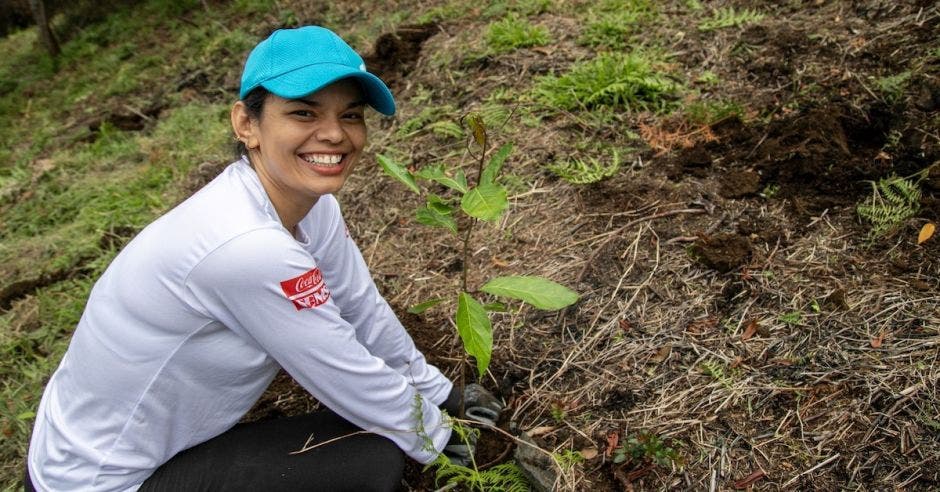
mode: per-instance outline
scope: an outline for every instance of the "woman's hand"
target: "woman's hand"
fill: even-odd
[[[463,397],[463,403],[465,418],[488,426],[495,426],[505,405],[481,385],[475,383],[471,383],[464,388]]]

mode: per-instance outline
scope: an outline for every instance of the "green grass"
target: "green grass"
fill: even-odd
[[[0,450],[0,484],[5,484],[3,489],[14,489],[22,477],[24,458],[36,408],[44,384],[57,365],[67,347],[71,331],[79,319],[93,281],[88,278],[79,278],[53,285],[20,302],[0,317],[0,356],[4,360],[0,365],[0,391],[4,404],[0,406],[0,431],[5,435]]]
[[[486,46],[492,54],[501,54],[524,48],[547,45],[552,40],[547,28],[533,25],[527,21],[515,16],[508,16],[501,20],[490,24],[485,35]]]
[[[535,96],[537,101],[551,108],[559,108],[567,110],[576,110],[606,107],[663,112],[673,108],[682,87],[666,70],[666,57],[649,50],[637,50],[630,53],[601,53],[596,58],[576,64],[565,74],[558,76],[545,76],[539,79],[535,88]]]
[[[108,239],[114,233],[126,238],[183,198],[190,170],[204,162],[223,162],[230,159],[229,104],[237,95],[212,86],[240,69],[240,61],[256,40],[251,30],[222,20],[244,21],[238,5],[203,10],[201,1],[175,2],[156,0],[129,7],[119,7],[100,21],[77,30],[71,38],[63,39],[61,56],[55,64],[42,50],[33,29],[16,32],[0,40],[0,150],[0,274],[5,284],[52,275],[61,279],[20,298],[0,316],[0,373],[2,377],[0,415],[0,490],[15,489],[22,476],[23,455],[43,385],[60,360],[94,280],[112,259],[121,242]],[[155,122],[136,132],[124,132],[109,124],[106,115],[153,104],[164,108]],[[205,92],[183,98],[174,84],[190,73],[201,73],[210,82]],[[221,65],[218,60],[240,60]]]
[[[657,12],[655,3],[648,0],[607,0],[596,4],[589,10],[583,20],[584,27],[578,40],[579,44],[603,49],[620,50],[625,50],[631,43],[630,37],[640,25],[656,18]]]

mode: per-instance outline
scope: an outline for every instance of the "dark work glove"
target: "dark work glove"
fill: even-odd
[[[452,464],[468,467],[472,464],[479,432],[474,429],[467,428],[466,439],[461,438],[456,431],[452,432],[451,437],[447,444],[443,450],[443,454],[449,459]]]
[[[475,383],[471,383],[464,388],[463,397],[464,412],[466,419],[490,426],[495,426],[505,405],[491,393],[480,385]]]

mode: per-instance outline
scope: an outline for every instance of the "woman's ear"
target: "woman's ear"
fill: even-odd
[[[243,101],[239,100],[233,106],[231,112],[231,122],[236,138],[244,143],[247,149],[251,150],[257,148],[259,144],[256,132],[256,126],[251,118]]]

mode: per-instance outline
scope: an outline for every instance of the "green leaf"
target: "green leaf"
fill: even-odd
[[[433,227],[438,227],[445,228],[451,231],[452,233],[457,234],[457,225],[456,221],[451,215],[441,214],[433,208],[426,206],[416,210],[416,219],[419,223]]]
[[[458,169],[453,177],[449,176],[445,171],[443,165],[438,165],[434,166],[428,166],[421,169],[416,175],[420,178],[437,182],[449,188],[457,191],[461,193],[466,193],[468,189],[466,177],[462,169]]]
[[[523,301],[539,309],[548,310],[559,310],[572,304],[578,300],[578,294],[564,286],[544,278],[531,276],[510,276],[494,278],[481,288],[484,292],[499,296],[504,296]]]
[[[412,174],[403,166],[394,161],[390,158],[380,154],[381,155],[377,155],[377,159],[384,172],[404,184],[415,193],[420,195],[420,191]]]
[[[33,411],[24,411],[16,416],[16,419],[21,420],[26,420],[33,419],[36,415],[37,414]]]
[[[457,234],[457,224],[452,215],[454,210],[452,206],[436,195],[430,194],[427,199],[427,203],[424,207],[417,209],[416,214],[417,221],[422,224],[434,227],[441,227],[449,229],[452,233]]]
[[[503,165],[511,152],[513,147],[511,142],[503,145],[492,157],[483,172],[480,181],[482,183],[495,183],[503,166]]]
[[[407,309],[407,312],[413,314],[421,314],[444,301],[445,300],[440,298],[426,301],[414,305]]]
[[[483,306],[487,312],[508,312],[509,310],[507,305],[501,302],[491,302],[493,303],[488,303]]]
[[[479,374],[482,379],[490,362],[492,351],[492,327],[487,314],[482,305],[466,292],[460,292],[458,299],[458,306],[456,316],[456,323],[458,331],[467,353],[475,358]]]
[[[507,192],[502,186],[492,183],[481,183],[480,185],[472,189],[464,195],[461,201],[461,209],[469,215],[478,219],[491,221],[499,218],[508,206]]]

